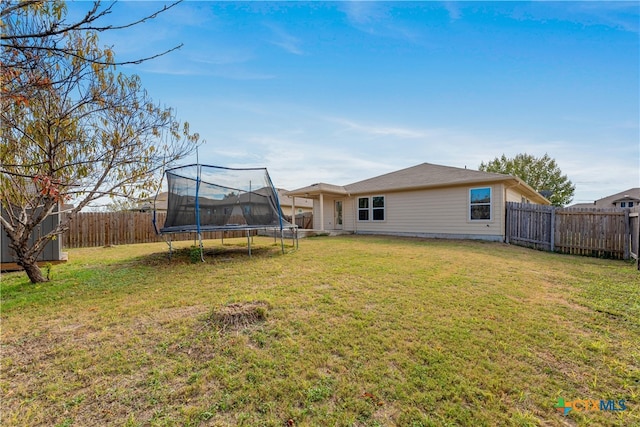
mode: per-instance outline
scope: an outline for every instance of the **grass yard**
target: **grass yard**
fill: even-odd
[[[231,426],[499,426],[640,426],[640,274],[631,263],[551,254],[495,243],[354,236],[303,238],[299,250],[282,255],[270,238],[255,238],[252,258],[247,257],[245,239],[206,242],[206,263],[192,263],[188,241],[170,263],[164,243],[69,250],[69,263],[52,267],[50,284],[31,285],[23,273],[2,274],[1,303],[1,424],[5,426]],[[568,401],[587,400],[624,401],[624,411],[571,410],[567,416],[554,407],[560,397]],[[224,323],[220,314],[257,306],[257,314],[244,322]]]

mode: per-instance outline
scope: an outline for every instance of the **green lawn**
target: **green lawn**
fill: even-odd
[[[114,425],[143,426],[224,425],[269,426],[351,426],[640,425],[640,274],[632,263],[551,254],[494,243],[353,236],[301,239],[299,250],[282,255],[270,238],[255,238],[252,258],[246,255],[246,240],[209,241],[205,264],[191,262],[188,241],[170,263],[164,243],[70,250],[68,264],[52,266],[50,283],[31,285],[23,273],[2,274],[1,425],[94,426]],[[231,303],[250,303],[263,302],[267,319],[236,328],[221,326],[216,317]],[[585,400],[625,400],[625,411],[570,411],[566,417],[554,407],[560,397],[567,401]]]

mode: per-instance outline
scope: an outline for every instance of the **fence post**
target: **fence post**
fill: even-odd
[[[112,245],[111,232],[111,216],[109,215],[105,215],[104,218],[105,229],[104,233],[105,239],[105,246],[108,247]]]
[[[550,251],[553,252],[555,251],[555,217],[556,207],[552,207],[551,211],[550,228]]]
[[[510,242],[510,238],[509,240],[510,234],[510,220],[511,202],[507,202],[506,204],[505,225],[505,243],[509,244]]]
[[[630,210],[625,208],[625,217],[624,224],[625,228],[624,232],[623,251],[623,259],[626,260],[630,259],[630,245],[631,241],[630,220]]]
[[[640,271],[640,209],[638,209],[638,216],[636,216],[638,224],[636,228],[637,228],[638,232],[637,233],[637,238],[636,242],[638,243],[636,253],[637,257],[636,262],[637,260],[637,270]]]

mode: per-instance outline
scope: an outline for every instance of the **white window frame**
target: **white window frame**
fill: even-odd
[[[468,214],[468,220],[474,222],[489,222],[493,221],[493,189],[490,185],[485,187],[478,187],[470,188],[468,194],[468,206],[467,210]],[[486,190],[487,188],[489,191],[489,202],[477,203],[472,203],[472,194],[473,190]],[[489,218],[472,218],[472,206],[489,206]]]
[[[366,222],[370,221],[370,216],[371,216],[369,211],[370,209],[370,201],[369,197],[358,197],[357,200],[357,220],[360,222]],[[367,206],[363,208],[360,207],[360,200],[363,199],[367,201]],[[361,219],[360,214],[360,212],[366,212],[367,216],[367,218],[365,219]]]
[[[386,199],[384,195],[377,195],[371,197],[371,221],[382,222],[386,221]],[[377,198],[381,198],[382,200],[382,207],[375,207],[374,204],[374,199],[376,199]],[[374,211],[379,211],[382,210],[382,219],[376,219],[374,213]]]
[[[366,196],[357,198],[357,221],[362,222],[382,222],[386,221],[386,197],[383,195],[375,195],[373,196]],[[373,207],[374,199],[382,198],[382,207]],[[382,211],[383,219],[374,219],[374,211]],[[360,199],[366,200],[366,207],[360,207]],[[367,219],[361,219],[360,212],[366,212]]]

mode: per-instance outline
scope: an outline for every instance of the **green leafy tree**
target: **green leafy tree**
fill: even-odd
[[[47,281],[35,261],[49,241],[68,229],[68,216],[61,216],[60,225],[34,239],[34,230],[64,202],[74,202],[68,212],[73,213],[106,196],[118,197],[144,194],[146,190],[158,184],[158,173],[167,164],[182,158],[192,152],[198,143],[199,136],[190,132],[187,123],[179,123],[171,109],[156,105],[142,87],[138,77],[117,73],[113,51],[98,47],[98,32],[94,30],[47,31],[64,26],[66,9],[63,2],[25,1],[26,7],[10,9],[14,3],[2,1],[2,33],[11,35],[10,42],[2,43],[2,57],[9,59],[2,64],[3,95],[0,99],[0,199],[2,211],[0,219],[18,263],[33,283]]]
[[[571,202],[575,191],[575,187],[565,174],[563,175],[555,160],[551,158],[548,154],[538,158],[525,153],[516,155],[514,158],[507,158],[504,154],[500,157],[486,163],[482,162],[478,169],[482,171],[513,175],[521,179],[537,191],[544,195],[554,206],[563,206]]]

